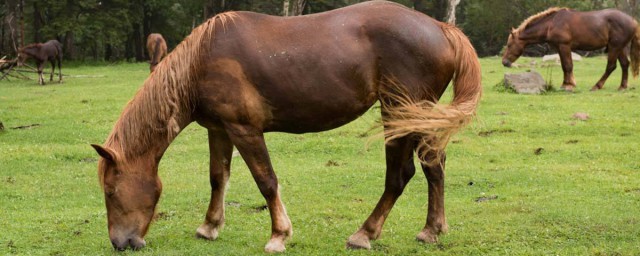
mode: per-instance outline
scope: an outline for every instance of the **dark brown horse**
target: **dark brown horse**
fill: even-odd
[[[151,33],[147,38],[147,47],[148,53],[150,60],[150,71],[153,72],[158,64],[167,54],[167,46],[165,41],[161,34],[155,33]]]
[[[272,166],[263,133],[274,131],[296,133],[317,132],[336,128],[358,118],[375,103],[380,100],[386,139],[386,175],[385,190],[376,207],[360,229],[348,239],[348,246],[354,248],[370,248],[370,240],[379,238],[385,220],[394,204],[415,172],[414,152],[418,153],[429,185],[427,222],[417,237],[420,241],[435,242],[438,234],[447,230],[444,208],[444,149],[450,135],[470,120],[474,114],[481,94],[480,66],[473,47],[460,30],[398,4],[381,1],[371,1],[324,13],[284,18],[248,12],[221,13],[195,29],[150,75],[136,95],[127,105],[103,146],[92,145],[100,156],[98,172],[105,195],[109,235],[114,247],[120,250],[143,247],[146,233],[162,188],[157,172],[160,159],[169,145],[185,126],[195,121],[209,131],[211,199],[204,222],[197,230],[197,237],[215,240],[224,223],[225,188],[229,179],[232,150],[235,146],[248,166],[259,189],[266,201],[271,217],[271,237],[264,249],[269,252],[285,251],[285,242],[292,234],[292,226],[280,196],[277,179]],[[454,96],[450,106],[436,103],[452,80]]]
[[[42,72],[43,72],[44,64],[47,60],[52,64],[52,69],[50,77],[50,81],[53,81],[53,77],[55,69],[55,65],[57,62],[59,73],[59,81],[61,84],[62,80],[61,62],[62,60],[62,44],[56,40],[50,40],[45,43],[39,43],[31,44],[19,49],[18,56],[18,64],[19,66],[23,65],[28,58],[32,58],[36,61],[38,74],[39,74],[39,84],[44,86],[44,80]]]
[[[602,88],[606,80],[616,67],[616,59],[620,62],[622,69],[622,79],[619,89],[627,89],[629,61],[628,55],[631,55],[631,64],[634,77],[638,76],[640,59],[640,31],[635,20],[628,15],[620,11],[611,9],[587,12],[580,12],[564,8],[551,8],[528,18],[516,29],[513,29],[507,41],[507,48],[503,56],[502,63],[508,67],[521,55],[526,45],[545,42],[556,48],[559,54],[564,75],[563,88],[568,91],[573,91],[576,85],[573,73],[573,65],[571,57],[571,50],[595,50],[606,47],[608,52],[608,60],[605,72],[599,81],[590,90],[597,90]],[[630,44],[630,49],[629,53],[625,48]]]

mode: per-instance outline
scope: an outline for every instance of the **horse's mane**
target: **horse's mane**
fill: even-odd
[[[195,98],[193,86],[202,67],[202,56],[206,56],[215,34],[216,22],[220,22],[223,27],[237,15],[231,12],[216,15],[194,29],[190,35],[186,38],[158,65],[156,69],[145,81],[134,97],[126,106],[104,145],[124,154],[124,157],[128,158],[145,153],[153,144],[159,140],[171,141],[180,131],[178,120],[180,113],[190,113],[195,104]]]
[[[520,32],[533,22],[540,19],[554,14],[559,11],[564,10],[568,10],[568,8],[562,7],[551,7],[551,8],[533,15],[524,20],[518,27],[515,31],[516,32]]]

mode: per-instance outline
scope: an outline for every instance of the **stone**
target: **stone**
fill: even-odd
[[[528,72],[514,74],[508,73],[504,74],[504,84],[506,88],[511,88],[520,94],[539,94],[546,91],[547,83],[539,73],[535,71]]]
[[[575,120],[576,119],[584,121],[588,120],[590,118],[588,113],[581,112],[577,112],[572,116]]]
[[[551,61],[560,62],[560,59],[559,54],[552,54],[550,55],[545,55],[542,57],[542,61],[545,62]],[[581,61],[582,59],[582,58],[579,54],[572,52],[571,55],[573,61]]]

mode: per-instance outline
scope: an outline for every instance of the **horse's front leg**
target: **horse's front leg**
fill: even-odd
[[[571,49],[569,45],[560,45],[558,48],[558,52],[560,57],[562,69],[563,69],[564,76],[563,85],[560,87],[566,91],[573,92],[576,86],[575,79],[573,73],[573,64],[571,54]]]
[[[39,84],[41,85],[45,85],[43,76],[42,72],[43,74],[43,70],[44,66],[43,63],[37,63],[37,68],[39,79]]]
[[[616,68],[616,62],[619,56],[623,55],[622,50],[615,50],[610,47],[607,58],[607,65],[605,71],[605,72],[599,81],[592,87],[591,91],[595,91],[603,88],[604,84],[610,75]],[[623,78],[622,82],[625,86],[626,87],[626,81],[628,74],[628,63],[626,70],[623,65]],[[625,58],[626,60],[626,55]]]
[[[440,164],[430,166],[428,165],[422,164],[422,168],[428,183],[428,211],[425,226],[422,231],[415,237],[420,241],[431,243],[437,242],[437,236],[442,233],[446,233],[448,231],[448,227],[445,216],[444,197],[444,172],[446,156],[443,152]]]
[[[253,127],[242,125],[227,125],[227,129],[229,136],[248,166],[255,181],[261,193],[266,200],[270,214],[272,223],[272,232],[271,237],[265,248],[265,252],[281,252],[285,251],[285,243],[292,235],[292,225],[280,197],[277,178],[272,167],[262,131]]]
[[[390,211],[408,183],[415,173],[415,167],[413,161],[413,152],[415,145],[414,141],[405,137],[388,142],[385,146],[386,162],[387,167],[384,192],[373,211],[358,231],[357,231],[348,238],[347,244],[347,248],[358,249],[362,248],[367,249],[371,249],[370,240],[375,240],[380,236],[383,225]]]
[[[196,234],[197,237],[211,240],[215,240],[218,236],[219,231],[224,227],[225,209],[224,202],[225,190],[230,174],[230,164],[232,156],[233,145],[225,131],[209,130],[208,135],[209,139],[210,159],[210,173],[211,197],[204,223],[197,229]]]

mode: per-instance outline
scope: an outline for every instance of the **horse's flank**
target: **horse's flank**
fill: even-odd
[[[164,140],[168,143],[175,138],[183,127],[180,127],[180,115],[191,111],[194,107],[194,91],[192,87],[203,66],[201,56],[207,54],[210,49],[204,45],[211,40],[218,26],[224,26],[235,17],[235,13],[222,13],[207,21],[193,30],[191,34],[182,42],[157,66],[155,71],[148,77],[133,99],[129,102],[123,111],[121,117],[116,123],[111,134],[107,139],[105,145],[109,147],[115,147],[128,158],[145,153],[151,144],[159,139]]]

